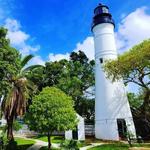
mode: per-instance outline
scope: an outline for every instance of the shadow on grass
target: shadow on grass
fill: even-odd
[[[52,136],[53,138],[53,140],[64,140],[64,137],[62,136]]]
[[[99,146],[89,149],[90,150],[128,150],[129,149],[129,145],[123,144],[118,144],[120,143],[116,144],[107,144]]]
[[[48,148],[47,147],[44,147],[40,148],[40,150],[48,150]],[[53,148],[50,150],[61,150],[59,149]]]
[[[52,143],[60,143],[64,141],[64,139],[65,141],[64,136],[51,136],[51,139]],[[43,135],[38,135],[34,137],[31,138],[41,140],[45,142],[48,142],[47,136]]]
[[[28,150],[26,149],[33,145],[34,144],[26,144],[24,145],[19,145],[17,146],[17,150]]]

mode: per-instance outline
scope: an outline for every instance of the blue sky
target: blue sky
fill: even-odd
[[[91,30],[90,30],[93,13],[93,9],[96,7],[99,2],[103,3],[109,6],[114,19],[116,24],[115,32],[118,51],[122,52],[134,45],[142,40],[150,37],[150,0],[128,0],[124,1],[118,0],[105,0],[101,1],[97,0],[79,0],[75,1],[71,0],[9,0],[0,0],[0,24],[3,25],[9,29],[9,34],[8,36],[11,40],[11,44],[17,48],[24,55],[32,53],[36,56],[32,63],[43,63],[48,60],[52,61],[61,59],[62,58],[68,58],[70,52],[75,51],[82,49],[88,56],[91,60],[93,58],[94,54],[93,42]]]

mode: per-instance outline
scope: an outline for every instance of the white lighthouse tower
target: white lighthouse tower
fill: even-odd
[[[105,5],[100,4],[95,8],[94,13],[92,28],[92,31],[94,35],[95,51],[96,70],[95,71],[96,90],[95,113],[95,134],[96,138],[100,139],[113,140],[119,140],[125,138],[127,133],[131,135],[136,136],[134,124],[129,104],[127,98],[125,88],[123,82],[121,81],[116,82],[112,83],[111,80],[107,79],[102,67],[103,64],[106,60],[111,59],[117,59],[117,53],[115,41],[114,36],[114,27],[115,25],[111,15],[109,12],[109,8]]]

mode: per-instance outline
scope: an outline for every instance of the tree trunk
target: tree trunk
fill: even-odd
[[[13,117],[9,117],[11,118],[7,119],[7,138],[9,141],[13,141],[14,140],[13,133]]]
[[[150,101],[150,90],[147,90],[145,93],[144,101],[142,107],[142,114],[143,114],[145,118],[149,118],[150,114],[149,115]]]
[[[49,131],[47,137],[48,135],[48,150],[52,149],[51,148],[51,133]]]

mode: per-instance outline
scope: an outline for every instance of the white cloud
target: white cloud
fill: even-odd
[[[69,53],[63,54],[56,54],[50,53],[48,57],[49,57],[49,61],[53,61],[52,62],[61,60],[62,59],[70,60],[69,59]]]
[[[94,59],[94,44],[93,37],[87,37],[82,43],[78,42],[80,43],[77,43],[76,47],[73,51],[77,52],[78,51],[80,50],[84,52],[90,60]]]
[[[115,34],[116,41],[118,52],[121,53],[126,50],[127,50],[136,44],[137,44],[145,39],[146,39],[150,38],[150,15],[146,13],[147,8],[146,7],[142,7],[137,9],[133,12],[132,12],[126,16],[124,15],[126,14],[121,15],[121,17],[122,19],[120,24],[118,24],[118,29],[116,33]],[[91,36],[89,36],[82,42],[77,43],[77,44],[74,50],[72,50],[76,52],[80,50],[84,51],[84,52],[90,60],[93,59],[94,59],[94,44],[93,37]],[[62,59],[69,59],[69,53],[63,54],[54,54],[52,52],[49,56],[50,61],[54,61]]]
[[[42,56],[37,56],[33,57],[29,63],[31,65],[38,65],[36,64],[43,65],[44,67],[45,63],[44,60],[40,57]]]
[[[11,31],[15,31],[14,32],[20,29],[21,25],[20,24],[17,20],[8,18],[5,20],[5,27]]]
[[[150,38],[150,15],[146,13],[147,8],[146,7],[142,7],[137,9],[136,10],[128,15],[124,18],[122,20],[120,24],[119,25],[118,30],[116,34],[116,39],[117,47],[119,51],[119,52],[123,52],[123,51],[127,50],[136,44],[137,44],[143,40],[146,39]]]
[[[17,20],[8,18],[5,20],[5,24],[4,26],[8,29],[8,33],[7,37],[9,38],[12,45],[18,49],[19,49],[22,55],[28,55],[28,54],[39,50],[40,49],[40,45],[31,45],[27,44],[28,40],[30,39],[30,35],[21,30],[21,26],[19,22]]]
[[[93,37],[87,37],[81,44],[80,42],[76,44],[76,48],[72,51],[77,52],[80,50],[82,50],[87,56],[90,60],[94,59],[94,44]],[[53,62],[54,61],[58,61],[62,59],[66,59],[69,60],[70,53],[69,55],[69,53],[63,54],[56,54],[50,53],[49,56],[49,60]]]
[[[8,37],[10,40],[12,45],[16,46],[20,46],[20,45],[24,44],[24,42],[30,37],[28,35],[21,31],[13,31],[9,30],[8,33]]]
[[[32,46],[28,45],[24,43],[20,45],[20,49],[19,49],[21,53],[21,54],[26,55],[27,55],[31,52],[35,52],[39,50],[40,49],[40,45]]]
[[[125,15],[122,15],[122,20],[120,24],[118,26],[118,30],[115,34],[116,41],[117,47],[119,53],[129,49],[130,48],[136,44],[137,44],[145,39],[146,39],[150,38],[150,15],[146,13],[147,8],[146,7],[142,7],[135,10],[135,11],[129,14],[125,17]],[[83,50],[90,60],[93,59],[94,59],[94,44],[93,37],[89,36],[81,43],[77,43],[75,50],[72,50],[76,52],[79,50]]]

